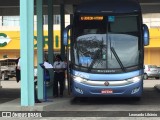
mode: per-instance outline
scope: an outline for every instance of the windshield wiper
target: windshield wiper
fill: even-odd
[[[98,49],[95,54],[93,58],[93,60],[88,68],[88,72],[92,71],[91,70],[91,69],[95,63],[96,61],[99,57],[99,55],[101,51],[101,49]]]
[[[125,73],[126,71],[126,70],[120,59],[117,54],[114,48],[112,47],[110,47],[111,50],[119,64],[121,68]]]
[[[88,72],[92,71],[91,70],[91,69],[95,63],[96,61],[99,57],[101,52],[102,52],[103,46],[103,40],[102,38],[102,42],[99,46],[99,48],[96,52],[93,58],[93,60],[88,68]]]

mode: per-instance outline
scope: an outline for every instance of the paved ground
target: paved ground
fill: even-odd
[[[21,82],[17,83],[14,77],[13,79],[9,80],[1,81],[1,84],[2,88],[12,88],[10,89],[15,88],[20,88],[20,83]]]
[[[15,99],[20,98],[20,82],[18,83],[13,79],[14,80],[5,81],[1,81],[2,88],[0,90],[0,104],[10,101]],[[156,85],[158,89],[159,88],[158,90],[160,90],[160,80],[144,80],[144,88],[154,88]],[[68,96],[65,97],[68,98]],[[65,98],[64,99],[65,101]]]
[[[16,88],[4,88],[0,90],[0,104],[3,103],[10,101],[15,99],[20,98],[20,89]]]
[[[1,84],[2,88],[20,88],[20,82],[18,83],[14,80],[16,79],[12,79],[8,81],[1,81]],[[155,79],[151,80],[153,79],[147,79],[149,80],[144,80],[144,87],[146,88],[147,87],[151,88],[155,86],[156,84],[160,84],[160,80],[153,80]]]
[[[0,89],[0,111],[15,111],[13,110],[22,111],[48,111],[71,111],[73,107],[77,107],[77,110],[90,110],[94,109],[94,106],[96,106],[96,110],[103,110],[101,106],[103,106],[103,100],[98,104],[94,100],[85,102],[79,103],[72,102],[72,98],[68,98],[66,95],[63,99],[59,98],[53,99],[53,102],[44,102],[39,104],[35,104],[35,106],[34,107],[30,107],[24,108],[20,106],[20,83],[18,83],[14,80],[10,80],[10,81],[1,81],[2,89]],[[155,110],[160,110],[159,106],[160,104],[160,102],[158,100],[154,102],[151,102],[152,98],[157,98],[159,94],[160,93],[157,93],[153,94],[152,89],[153,91],[155,85],[158,85],[159,88],[160,80],[145,80],[144,83],[145,94],[143,99],[146,99],[143,103],[142,105],[141,102],[131,103],[131,101],[126,100],[129,102],[126,104],[123,103],[123,99],[119,102],[117,104],[116,99],[111,100],[107,100],[109,101],[109,104],[104,104],[106,106],[104,110],[105,111],[110,109],[107,107],[111,107],[114,110],[120,111],[122,110],[126,110],[127,106],[128,108],[128,105],[130,110],[134,110],[138,109],[141,110],[145,110],[149,109],[154,111]],[[134,118],[128,117],[106,117],[108,118],[102,117],[86,117],[88,118],[82,117],[78,118],[78,117],[49,117],[45,118],[35,118],[35,120],[92,120],[119,120],[143,120],[141,119],[150,120],[159,120],[159,118],[153,117],[138,117]],[[19,120],[22,118],[12,118],[12,120]],[[34,118],[25,118],[25,120],[31,120]],[[124,104],[123,108],[120,108],[120,104]],[[7,120],[10,118],[3,118],[3,120]],[[74,106],[69,106],[69,104],[74,104]],[[149,106],[150,107],[146,106],[149,102]],[[67,102],[70,101],[71,103]],[[87,104],[87,107],[83,107],[86,106]],[[0,120],[2,119],[1,117]]]
[[[14,80],[9,80],[11,81],[1,81],[1,84],[2,88],[0,90],[0,104],[10,101],[15,99],[20,98],[20,83],[18,83]]]

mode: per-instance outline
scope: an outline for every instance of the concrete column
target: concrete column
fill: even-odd
[[[53,61],[53,45],[54,41],[53,36],[53,0],[48,0],[48,55],[49,63],[51,63],[52,65]]]
[[[65,55],[65,47],[63,43],[63,33],[65,25],[65,17],[64,8],[64,4],[63,0],[62,1],[62,2],[60,6],[60,10],[61,20],[61,56],[64,61]]]
[[[48,0],[48,60],[50,64],[53,64],[53,58],[54,50],[53,45],[54,41],[53,36],[53,0]],[[53,94],[53,86],[51,86],[47,88],[47,94],[48,96],[52,96]],[[53,79],[54,74],[53,76],[53,70],[49,70],[50,78],[52,81]]]
[[[44,59],[43,59],[44,57],[43,52],[44,54],[43,47],[44,43],[43,34],[43,0],[37,0],[36,3],[37,21],[37,54],[38,60],[37,58],[38,62],[37,61],[38,65],[37,63],[38,72],[37,70],[38,75],[37,73],[38,79],[38,97],[39,99],[43,99],[44,94],[43,90],[44,92],[44,84],[43,80],[44,76],[43,70],[39,64],[42,63],[43,63]]]
[[[20,52],[21,60],[20,58],[21,72],[21,106],[34,106],[34,0],[20,0]]]

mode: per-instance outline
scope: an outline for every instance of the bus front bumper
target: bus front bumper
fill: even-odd
[[[103,85],[105,86],[97,86],[93,85],[95,86],[90,85],[77,82],[73,81],[72,82],[72,92],[73,96],[78,97],[141,97],[143,90],[143,80],[141,80],[138,82],[125,85],[121,85],[117,86],[116,85],[112,86],[108,85],[109,86]]]

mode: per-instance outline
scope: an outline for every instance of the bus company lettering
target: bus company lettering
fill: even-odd
[[[89,78],[89,74],[79,72],[75,72],[75,75],[83,78],[87,78],[88,79]]]

